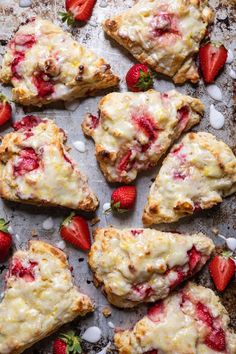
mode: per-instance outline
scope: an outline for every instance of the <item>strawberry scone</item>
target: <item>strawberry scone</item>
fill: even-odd
[[[179,136],[182,132],[186,131],[199,122],[204,112],[204,106],[200,100],[182,94],[174,90],[168,92],[162,93],[150,89],[149,91],[136,93],[129,92],[123,93],[111,93],[107,95],[100,101],[98,106],[99,112],[99,117],[88,114],[82,124],[82,128],[85,134],[92,137],[95,142],[96,156],[102,171],[109,182],[116,182],[129,183],[135,179],[139,171],[146,170],[156,165],[159,159]]]
[[[88,185],[86,177],[80,172],[67,153],[68,148],[65,146],[66,136],[63,130],[58,127],[52,120],[46,118],[44,119],[34,116],[26,116],[21,121],[17,121],[14,125],[14,132],[9,133],[4,137],[0,146],[0,196],[8,200],[25,203],[30,203],[47,206],[47,205],[58,206],[87,211],[93,211],[98,207],[98,202],[97,198]]]
[[[167,232],[161,232],[154,229],[125,229],[121,230],[113,228],[95,229],[94,236],[95,240],[89,253],[88,262],[94,275],[95,284],[102,287],[103,291],[111,303],[118,307],[123,308],[133,307],[144,302],[153,302],[167,297],[170,291],[185,280],[200,270],[206,262],[214,249],[214,244],[210,239],[201,233],[191,235],[187,235]]]
[[[61,28],[49,21],[41,18],[34,18],[21,26],[9,43],[3,59],[2,67],[0,71],[0,81],[6,84],[11,83],[14,87],[12,91],[14,100],[23,105],[34,105],[38,106],[60,100],[69,101],[75,98],[91,95],[99,89],[102,89],[117,85],[119,81],[118,77],[111,72],[110,65],[74,40],[69,33],[64,32]]]
[[[119,354],[196,354],[210,354],[219,353],[236,354],[236,335],[229,327],[230,320],[226,310],[212,290],[206,288],[190,282],[184,289],[171,295],[163,301],[157,303],[149,309],[146,316],[137,323],[132,330],[119,331],[115,334],[114,341]]]
[[[214,17],[212,9],[208,5],[208,1],[190,0],[139,0],[133,7],[122,14],[106,20],[103,25],[105,32],[125,48],[140,62],[148,65],[157,72],[167,75],[173,79],[175,83],[183,83],[188,80],[195,83],[199,80],[199,74],[194,59],[199,50],[200,43],[206,35],[207,31],[208,25],[213,22]]]
[[[144,210],[143,221],[145,225],[150,225],[156,223],[167,223],[174,222],[185,216],[204,209],[208,209],[221,202],[223,198],[236,192],[236,157],[230,148],[222,141],[218,140],[211,134],[203,132],[196,133],[190,132],[180,142],[173,147],[164,161],[155,181],[151,187],[147,205]]]
[[[74,284],[65,253],[49,244],[41,241],[30,241],[28,250],[20,250],[15,253],[12,259],[6,279],[6,286],[3,299],[0,305],[0,354],[17,354],[21,353],[30,346],[49,335],[64,324],[70,322],[78,316],[83,316],[93,311],[93,304],[89,297],[80,293]]]

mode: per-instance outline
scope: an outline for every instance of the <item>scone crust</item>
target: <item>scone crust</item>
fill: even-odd
[[[16,202],[46,206],[60,206],[78,210],[93,211],[98,207],[98,199],[88,186],[87,179],[84,175],[80,173],[74,164],[66,165],[70,159],[67,153],[68,148],[64,144],[66,140],[65,134],[53,121],[46,118],[42,120],[37,126],[30,130],[30,135],[33,131],[33,136],[26,138],[27,130],[22,129],[5,135],[0,146],[0,196],[5,199]],[[42,154],[42,166],[40,168],[37,177],[33,176],[34,170],[22,176],[15,176],[14,171],[14,161],[19,158],[22,150],[35,147],[35,145],[38,155]],[[55,197],[51,191],[55,187],[55,183],[65,183],[67,179],[68,186],[61,184],[62,191],[64,186],[64,193],[69,195],[61,196],[59,192]],[[55,178],[61,175],[61,179],[55,182],[51,176],[47,176],[44,182],[40,174],[41,173],[52,172]],[[56,159],[53,170],[48,171],[46,166],[50,167],[49,154]],[[78,191],[77,195],[69,189],[70,183],[77,184]],[[48,188],[48,196],[44,197],[46,192],[45,188]],[[46,148],[48,152],[42,153]],[[81,196],[78,192],[80,187]],[[20,187],[21,193],[18,192]]]
[[[76,98],[93,95],[99,90],[118,85],[120,79],[112,73],[110,66],[103,58],[99,58],[90,50],[82,46],[72,38],[70,34],[64,32],[61,28],[47,20],[38,17],[19,28],[14,37],[9,44],[3,59],[2,67],[0,71],[0,81],[6,84],[11,83],[14,87],[12,91],[14,101],[20,104],[28,106],[28,105],[41,106],[58,100],[71,101]],[[47,75],[47,80],[53,84],[52,93],[47,87],[48,94],[37,92],[37,86],[34,82],[34,77],[35,73],[40,73],[41,77]],[[67,46],[67,54],[61,50],[62,46]]]
[[[175,268],[183,269],[185,279],[200,270],[206,262],[214,249],[214,245],[212,241],[202,233],[187,235],[164,232],[151,229],[143,229],[139,228],[127,229],[122,230],[110,227],[106,228],[96,229],[93,234],[95,242],[93,244],[88,257],[88,262],[94,276],[94,282],[96,286],[100,286],[103,292],[107,297],[109,302],[120,308],[130,308],[145,302],[153,302],[167,297],[169,293],[176,285],[174,285],[176,277]],[[189,254],[193,249],[199,252],[200,258],[197,266],[189,274]]]
[[[180,336],[176,335],[175,340],[170,336],[174,335],[175,325],[178,329],[178,323],[172,322],[169,329],[172,333],[168,332],[168,322],[166,322],[166,327],[163,328],[163,333],[155,328],[158,324],[151,321],[147,316],[137,322],[133,329],[124,331],[118,330],[114,337],[114,342],[119,354],[139,354],[150,351],[154,349],[160,349],[164,347],[166,352],[170,353],[174,351],[177,354],[185,354],[194,352],[198,352],[209,354],[217,352],[211,350],[209,347],[203,344],[199,344],[199,339],[203,333],[203,329],[199,326],[199,331],[196,335],[196,322],[191,320],[191,312],[189,315],[189,319],[184,322],[184,318],[180,317],[179,320],[182,320],[182,339],[181,336],[181,329],[179,329]],[[175,293],[170,296],[163,302],[165,307],[172,304],[173,315],[178,313],[179,300],[178,297],[184,294],[193,298],[195,302],[200,301],[211,310],[215,317],[219,318],[226,335],[226,341],[227,353],[231,354],[235,354],[236,348],[236,335],[229,327],[230,320],[227,311],[221,303],[219,297],[215,295],[213,291],[202,286],[193,283],[189,283],[179,294]],[[189,332],[184,336],[184,327]],[[168,321],[172,321],[170,317]]]
[[[128,183],[132,182],[140,171],[149,169],[155,166],[161,157],[175,140],[178,139],[182,132],[188,131],[191,127],[199,123],[201,117],[204,113],[204,106],[201,101],[173,90],[163,93],[153,90],[148,90],[147,92],[137,93],[125,92],[127,93],[111,93],[102,98],[98,105],[99,119],[89,114],[85,118],[82,124],[82,129],[85,135],[93,138],[95,145],[95,154],[100,167],[107,181],[113,183],[113,182]],[[142,120],[146,119],[148,127],[152,127],[155,137],[154,139],[150,138],[145,127],[136,122],[141,119]],[[127,169],[120,170],[120,165],[130,151],[130,158]],[[95,127],[92,122],[93,119],[98,119]],[[186,111],[181,119],[181,113]]]
[[[21,286],[29,288],[29,295],[31,291],[30,286],[31,283],[20,284],[20,280],[12,275],[10,269],[7,280],[5,295],[0,306],[0,312],[5,315],[6,321],[3,325],[0,322],[0,332],[2,339],[0,346],[1,354],[20,354],[37,342],[55,331],[64,324],[71,321],[77,317],[78,315],[83,316],[94,310],[93,304],[89,297],[80,293],[77,288],[77,287],[72,284],[72,277],[69,270],[69,265],[65,253],[52,245],[42,241],[30,241],[28,251],[18,251],[13,255],[12,263],[19,259],[37,259],[41,268],[43,265],[43,258],[51,260],[55,264],[57,264],[58,273],[64,273],[64,277],[59,279],[66,279],[63,281],[67,282],[67,287],[70,281],[71,283],[70,287],[67,291],[67,295],[68,303],[66,307],[59,302],[57,306],[64,306],[63,310],[64,312],[60,314],[60,320],[57,319],[45,328],[41,328],[35,329],[35,324],[32,323],[32,335],[26,338],[24,333],[22,337],[20,333],[11,333],[11,322],[8,323],[7,313],[5,313],[6,306],[5,301],[7,301],[14,306],[14,299],[9,295],[9,291],[20,291]],[[43,281],[47,284],[45,269],[41,275],[42,279],[38,281],[40,285]],[[25,318],[21,320],[21,326],[24,326],[25,321],[27,321],[27,312]],[[26,296],[23,290],[22,295],[22,299],[19,297],[20,302]],[[19,281],[18,285],[14,284]],[[34,311],[33,306],[31,311]],[[8,328],[5,330],[5,325]],[[29,304],[31,301],[30,297]]]
[[[129,10],[120,15],[106,20],[103,24],[104,31],[121,45],[127,49],[139,62],[149,65],[156,72],[165,74],[171,77],[175,83],[181,84],[188,80],[195,83],[199,80],[199,75],[194,61],[194,57],[198,51],[200,43],[205,36],[207,26],[214,21],[214,15],[212,10],[208,5],[208,1],[187,0],[173,1],[173,4],[178,7],[180,21],[187,15],[190,20],[193,15],[193,10],[197,14],[195,19],[198,24],[193,22],[192,26],[197,26],[193,35],[190,28],[189,36],[181,40],[176,39],[182,46],[181,53],[170,48],[173,44],[166,44],[163,49],[162,44],[158,45],[158,43],[153,42],[154,49],[147,44],[149,38],[143,37],[146,24],[143,19],[144,27],[137,27],[136,33],[131,26],[138,26],[134,14],[136,14],[139,21],[148,16],[154,15],[155,9],[148,10],[153,1],[149,0],[142,0],[137,3]],[[166,0],[155,0],[154,2],[157,8],[160,7],[160,11],[163,11],[170,6],[170,1]],[[158,59],[157,55],[161,49],[164,55]],[[134,17],[133,22],[129,23],[129,19],[132,19],[132,15]],[[173,57],[171,65],[169,59]],[[186,55],[182,54],[186,50]],[[132,34],[128,31],[132,31]],[[183,30],[183,35],[185,35]]]
[[[159,172],[150,190],[148,201],[143,214],[143,224],[148,225],[162,223],[169,223],[178,221],[182,217],[193,214],[197,209],[208,209],[221,202],[223,198],[236,192],[236,158],[231,149],[222,141],[217,139],[211,133],[201,132],[196,133],[192,132],[186,135],[179,143],[173,146],[169,154],[165,159]],[[179,187],[182,191],[182,200],[181,195],[177,198],[175,195],[176,181],[173,182],[173,193],[168,202],[165,193],[166,187],[162,185],[168,169],[170,177],[171,174],[173,161],[175,160],[175,153],[179,151],[186,161],[183,163],[185,167],[189,166],[192,170],[188,186],[183,179]],[[199,184],[201,188],[197,195],[190,191],[190,182]],[[198,149],[206,154],[205,160],[197,153]],[[186,155],[184,149],[185,145],[187,149]],[[183,154],[181,151],[183,146]]]

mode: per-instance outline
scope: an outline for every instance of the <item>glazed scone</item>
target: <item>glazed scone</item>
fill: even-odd
[[[98,90],[117,85],[119,81],[118,77],[111,72],[110,67],[103,59],[98,57],[90,50],[82,46],[72,38],[70,34],[63,31],[61,28],[49,21],[41,18],[36,18],[21,26],[9,43],[3,59],[2,67],[0,71],[0,81],[6,84],[11,83],[14,87],[12,91],[14,100],[23,105],[34,105],[38,106],[59,100],[70,101],[76,98],[90,95]]]
[[[199,1],[197,0],[139,0],[133,7],[122,14],[106,20],[103,25],[105,32],[125,48],[140,62],[148,65],[157,72],[167,75],[173,79],[175,83],[183,83],[188,80],[195,83],[199,80],[199,76],[197,68],[194,62],[194,57],[198,53],[200,43],[206,35],[208,25],[213,22],[214,18],[213,11],[208,5],[208,0]]]
[[[215,295],[213,291],[202,286],[189,283],[183,290],[171,295],[163,301],[159,302],[149,309],[147,315],[137,323],[132,330],[119,331],[115,335],[114,340],[119,354],[156,354],[160,353],[165,354],[213,354],[219,353],[236,354],[236,334],[231,331],[229,327],[230,320],[226,310],[220,302],[219,298]]]
[[[100,117],[98,118],[90,114],[87,115],[82,125],[82,129],[87,136],[91,136],[95,142],[96,156],[102,171],[109,182],[118,182],[129,183],[135,179],[139,171],[144,170],[156,165],[160,158],[183,131],[186,131],[199,122],[200,119],[204,112],[204,106],[200,100],[182,94],[174,90],[168,92],[162,93],[152,90],[146,92],[134,93],[130,92],[122,93],[111,93],[105,96],[99,103],[98,108]]]
[[[49,244],[41,241],[30,241],[28,250],[20,250],[15,253],[11,262],[6,281],[6,286],[3,299],[0,305],[0,354],[17,354],[21,353],[36,342],[49,335],[64,324],[70,322],[78,316],[83,316],[92,311],[93,311],[93,305],[89,297],[80,293],[74,284],[65,253]]]
[[[214,244],[210,239],[201,233],[190,235],[163,232],[153,229],[125,229],[121,230],[113,228],[106,228],[104,229],[97,229],[94,233],[95,242],[93,244],[88,258],[88,262],[94,275],[95,284],[101,287],[110,302],[114,305],[121,308],[133,307],[144,302],[153,302],[167,297],[170,291],[190,276],[199,271],[206,262],[214,249]]]
[[[218,140],[211,134],[203,132],[195,133],[190,132],[180,142],[173,147],[164,161],[155,181],[151,187],[147,204],[144,210],[143,221],[145,225],[150,225],[156,223],[169,223],[174,222],[187,215],[190,215],[197,211],[204,209],[208,209],[221,202],[223,197],[233,194],[236,190],[236,158],[231,149],[222,141]]]
[[[46,118],[44,119],[34,116],[27,116],[14,124],[14,131],[5,135],[0,146],[0,196],[5,199],[23,203],[31,203],[39,205],[43,205],[60,206],[78,210],[93,211],[98,207],[98,202],[97,198],[88,185],[86,177],[82,174],[71,160],[67,152],[68,148],[64,144],[66,140],[66,136],[63,130],[58,127],[52,120]]]

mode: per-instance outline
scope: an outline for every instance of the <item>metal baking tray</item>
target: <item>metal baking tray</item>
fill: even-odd
[[[78,163],[80,168],[89,178],[89,183],[100,199],[100,206],[96,213],[100,220],[96,226],[102,227],[112,225],[117,227],[142,226],[141,217],[144,205],[147,198],[152,179],[156,176],[159,166],[138,176],[136,183],[138,194],[137,203],[134,211],[126,215],[115,216],[111,214],[105,215],[103,211],[103,204],[109,201],[109,197],[114,187],[106,182],[97,164],[94,154],[94,145],[92,141],[85,138],[81,129],[81,121],[87,112],[97,113],[97,103],[105,93],[99,96],[83,99],[66,109],[63,103],[33,110],[16,106],[14,116],[15,121],[28,113],[36,113],[40,116],[53,118],[59,126],[65,130],[68,135],[68,144],[72,147],[71,152],[72,156]],[[59,24],[73,35],[79,42],[95,51],[97,55],[104,57],[111,65],[114,72],[118,74],[121,79],[119,91],[125,91],[126,87],[124,79],[125,74],[134,61],[132,57],[113,41],[106,37],[101,26],[102,21],[112,15],[132,6],[133,0],[97,0],[92,17],[86,25],[72,28],[62,24],[59,18],[59,12],[64,10],[64,0],[32,0],[31,6],[26,8],[19,7],[19,0],[0,0],[0,54],[3,54],[7,43],[18,26],[28,18],[37,15],[50,19]],[[89,295],[96,302],[96,311],[85,318],[77,320],[61,329],[74,329],[81,335],[87,327],[94,325],[99,326],[102,330],[102,338],[97,344],[82,343],[84,352],[92,354],[99,353],[110,340],[111,344],[107,352],[115,353],[112,343],[113,330],[108,323],[112,322],[116,327],[129,328],[146,312],[146,306],[141,306],[136,309],[127,311],[118,310],[109,305],[99,289],[95,288],[92,282],[92,276],[88,268],[86,260],[86,254],[67,245],[65,251],[73,268],[75,283],[80,286],[81,291]],[[59,230],[60,223],[69,212],[58,208],[41,208],[0,201],[0,216],[10,221],[14,234],[14,250],[26,247],[29,239],[42,239],[54,244],[60,241]],[[229,75],[229,64],[217,79],[217,84],[223,92],[223,102],[216,102],[208,95],[202,81],[197,85],[193,86],[189,84],[176,87],[179,91],[201,99],[206,104],[206,113],[201,122],[194,130],[199,131],[207,131],[224,140],[236,153],[236,136],[234,102],[235,104],[235,84]],[[236,237],[236,196],[232,196],[219,205],[210,210],[182,220],[178,223],[158,226],[158,230],[176,230],[180,232],[189,232],[202,231],[212,238],[219,247],[223,246],[223,241],[214,235],[218,231],[227,237]],[[210,0],[210,5],[216,10],[215,24],[213,28],[213,38],[223,42],[227,48],[236,49],[236,23],[235,19],[236,7],[235,0]],[[236,331],[236,283],[235,279],[221,296],[223,303],[226,307],[231,317],[231,324]],[[220,130],[215,130],[210,126],[209,117],[209,108],[212,103],[225,115],[225,126]],[[28,350],[24,353],[51,353],[54,334]],[[169,90],[175,87],[172,81],[161,78],[155,79],[155,88],[161,91]],[[195,277],[196,281],[208,287],[214,288],[207,271],[203,271]],[[72,143],[78,140],[84,141],[86,146],[85,154],[75,150]],[[4,278],[9,263],[0,266],[0,292],[4,287]],[[53,217],[54,227],[46,232],[43,227],[43,221],[49,217]],[[102,311],[105,306],[110,306],[112,312],[109,318],[103,316]],[[11,95],[10,87],[0,87],[1,92]],[[0,130],[1,136],[11,129]]]

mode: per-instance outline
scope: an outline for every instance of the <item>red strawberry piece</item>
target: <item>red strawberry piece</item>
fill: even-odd
[[[41,72],[39,72],[33,76],[33,82],[36,87],[38,92],[38,96],[42,98],[51,94],[54,92],[54,86],[49,77],[45,74]]]
[[[18,66],[25,58],[25,53],[23,52],[17,52],[17,53],[14,58],[11,64],[11,69],[13,76],[13,78],[15,78],[19,80],[22,78],[21,74],[19,74],[18,70]]]
[[[32,128],[37,126],[38,125],[42,122],[44,122],[39,117],[31,115],[29,115],[24,117],[19,121],[15,122],[13,125],[14,130],[17,131],[21,129],[32,129]]]
[[[149,351],[148,351],[143,354],[158,354],[158,350],[154,349]]]
[[[135,186],[123,186],[118,188],[112,193],[111,198],[111,206],[112,210],[121,213],[126,212],[132,209],[134,205],[136,198],[136,194],[137,194]]]
[[[31,282],[35,280],[34,268],[38,265],[38,263],[33,261],[29,261],[29,264],[26,266],[25,267],[19,259],[14,259],[9,271],[10,272],[10,276],[13,276],[18,277],[23,279],[27,282]]]
[[[227,51],[223,44],[212,43],[210,42],[200,47],[199,54],[200,67],[203,75],[204,80],[207,84],[212,83],[218,74],[220,70],[224,65],[227,59]]]
[[[212,327],[213,323],[213,318],[209,310],[205,305],[200,302],[199,301],[196,305],[196,313],[197,319],[201,321],[209,327]]]
[[[69,217],[64,220],[60,228],[60,233],[62,238],[77,248],[84,250],[88,250],[92,247],[91,246],[90,234],[87,221],[83,218],[72,213]]]
[[[60,13],[63,22],[67,22],[68,25],[74,25],[76,20],[77,21],[88,21],[92,14],[93,9],[96,2],[96,0],[66,0],[66,4],[65,2],[67,12],[63,13]]]
[[[179,285],[185,278],[186,277],[184,273],[182,268],[180,267],[176,267],[167,271],[167,275],[170,272],[175,272],[176,274],[176,278],[175,280],[171,282],[170,287],[172,289]]]
[[[53,354],[82,354],[83,352],[80,343],[80,338],[76,335],[74,331],[70,331],[68,332],[60,335],[60,337],[55,340],[53,344]]]
[[[191,274],[194,270],[195,270],[199,263],[201,259],[201,254],[200,252],[196,250],[195,246],[193,246],[191,250],[188,251],[189,263],[189,270]]]
[[[225,352],[226,348],[225,332],[224,331],[222,328],[213,328],[210,333],[206,338],[204,342],[208,347],[215,351],[220,352]]]
[[[31,48],[36,42],[35,36],[30,34],[19,34],[21,35],[17,35],[14,40],[15,45],[18,45],[23,46],[27,48]]]
[[[99,122],[99,118],[91,114],[90,115],[91,123],[91,127],[94,129],[98,126]]]
[[[124,154],[121,158],[119,163],[117,167],[118,171],[122,172],[123,171],[129,171],[131,167],[131,161],[130,159],[132,154],[131,150],[128,150],[128,152]]]
[[[176,25],[176,21],[175,16],[173,13],[163,12],[159,12],[155,17],[155,24],[153,25],[154,31],[155,36],[160,36],[171,33],[173,34],[180,35],[180,32],[177,30]]]
[[[132,235],[135,236],[143,233],[143,230],[133,230],[135,229],[131,230]]]
[[[157,126],[151,117],[144,115],[142,115],[138,117],[132,117],[132,118],[141,131],[148,137],[151,142],[152,142],[157,139],[158,134],[158,130],[159,130]]]
[[[175,155],[176,155],[181,151],[184,146],[184,145],[185,144],[181,143],[178,145],[173,149],[172,149],[171,153]]]
[[[0,219],[0,261],[1,263],[5,261],[9,253],[9,251],[12,245],[12,237],[8,231],[8,224],[4,219]]]
[[[34,150],[35,149],[29,148],[25,148],[21,151],[19,160],[17,164],[17,165],[14,166],[14,173],[19,176],[21,176],[38,168],[39,166],[39,160],[38,156]]]
[[[10,104],[6,97],[2,94],[0,94],[0,126],[4,124],[11,119],[12,115],[12,109]]]
[[[158,302],[150,308],[149,308],[147,312],[147,316],[151,321],[155,322],[159,322],[160,320],[161,314],[163,314],[164,310],[164,305],[163,301],[160,301]]]
[[[186,127],[189,120],[189,115],[190,111],[189,107],[185,105],[186,106],[184,106],[177,110],[177,117],[179,124],[180,130],[183,131]]]
[[[197,212],[201,211],[202,209],[200,202],[194,202],[194,211]]]
[[[132,290],[133,288],[134,293],[136,293],[140,299],[144,299],[150,297],[153,293],[153,289],[151,287],[144,283],[145,284],[138,284],[134,286],[133,286]]]
[[[235,273],[235,269],[236,269],[234,260],[230,257],[232,256],[232,252],[225,252],[221,254],[223,255],[216,255],[211,261],[209,265],[209,271],[212,278],[216,287],[218,291],[224,291],[231,279]]]
[[[134,64],[129,70],[126,75],[126,82],[129,90],[135,92],[146,91],[152,87],[153,85],[153,81],[152,74],[148,67],[146,65],[142,64]]]
[[[185,180],[187,176],[187,175],[180,171],[174,171],[173,176],[174,179],[177,180]]]

